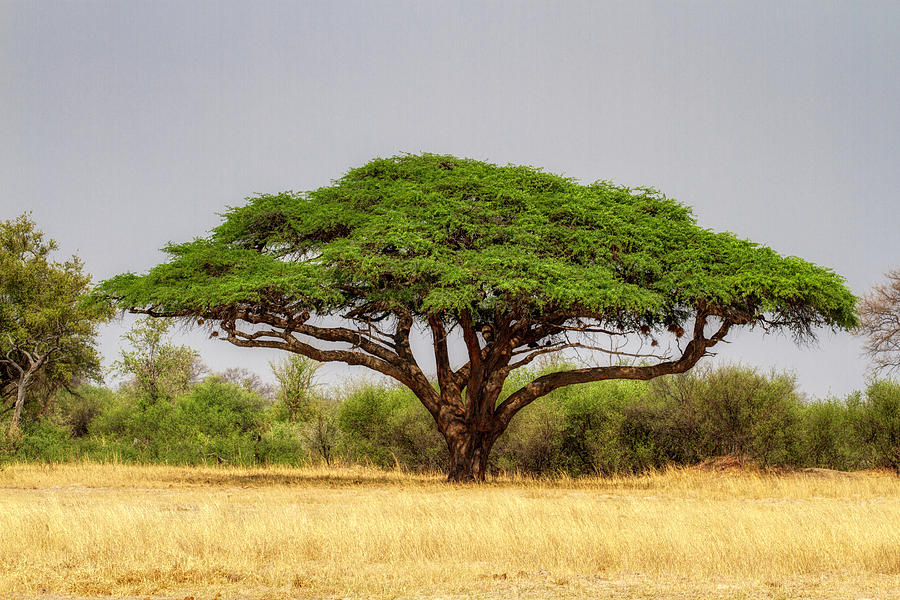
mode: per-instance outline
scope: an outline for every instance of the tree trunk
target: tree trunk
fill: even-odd
[[[24,377],[18,382],[17,393],[12,419],[9,430],[9,434],[13,435],[18,431],[19,423],[24,404],[27,385],[27,379]]]
[[[487,474],[488,461],[490,453],[494,443],[501,433],[495,427],[487,428],[479,428],[465,425],[464,423],[457,422],[443,431],[449,450],[449,457],[448,480],[454,482],[483,482]]]

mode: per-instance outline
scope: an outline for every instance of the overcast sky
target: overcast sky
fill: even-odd
[[[217,213],[255,193],[315,189],[374,157],[425,151],[541,167],[586,181],[609,179],[624,185],[650,185],[693,207],[701,226],[728,231],[836,270],[859,295],[900,264],[900,2],[634,2],[164,2],[53,2],[0,0],[0,220],[31,210],[40,228],[59,241],[63,254],[78,253],[97,281],[124,271],[142,272],[164,259],[160,246],[201,236],[220,222]],[[787,338],[742,332],[716,358],[796,372],[802,389],[812,395],[842,394],[865,385],[866,369],[858,338],[824,333],[817,348],[798,348]],[[272,353],[210,341],[199,331],[178,338],[199,349],[211,367],[246,366],[266,376]],[[126,320],[103,329],[102,350],[108,360],[115,359]],[[326,377],[337,382],[347,371],[332,367]]]

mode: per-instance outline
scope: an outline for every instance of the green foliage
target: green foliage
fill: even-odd
[[[131,345],[131,350],[122,350],[120,358],[113,366],[115,371],[131,379],[127,382],[152,403],[162,399],[170,400],[187,391],[202,369],[197,352],[186,346],[176,346],[169,341],[166,336],[172,325],[171,319],[156,319],[148,317],[139,321],[121,337]]]
[[[374,160],[325,187],[309,192],[262,195],[228,211],[210,237],[165,247],[171,259],[140,276],[129,272],[101,283],[96,297],[113,300],[124,310],[216,322],[227,340],[241,346],[278,348],[320,360],[367,366],[409,386],[429,409],[454,452],[466,446],[461,439],[494,439],[521,408],[558,387],[612,376],[645,379],[690,368],[735,325],[790,330],[797,339],[812,339],[817,327],[848,328],[856,326],[855,298],[834,272],[727,234],[699,228],[689,208],[649,188],[628,188],[601,181],[587,185],[530,167],[497,165],[449,156],[422,154]],[[681,338],[689,327],[693,332],[680,358],[669,356],[652,365],[588,370],[550,377],[521,389],[497,408],[495,401],[515,355],[522,366],[542,353],[580,345],[563,336],[573,329],[586,336],[603,331],[642,338],[656,346],[655,334],[667,331]],[[722,428],[730,437],[718,444],[766,463],[783,461],[789,452],[769,422],[787,423],[791,415],[761,413],[758,406],[776,406],[786,390],[762,387],[733,402],[763,419],[759,425],[744,424],[744,414],[732,415],[727,400],[697,423]],[[618,435],[629,449],[633,468],[648,468],[665,459],[656,412],[670,409],[662,399],[656,405],[623,407]],[[402,430],[395,419],[407,419],[407,427],[416,429],[421,409],[413,415],[404,404],[369,398],[363,405],[376,413],[388,405],[402,412],[379,416],[387,429],[364,428],[362,439],[381,439],[396,462],[413,438],[387,436]],[[292,420],[305,420],[311,364],[300,360],[275,368]],[[442,394],[436,395],[406,345],[413,326],[426,324],[432,333]],[[448,362],[445,331],[458,325],[463,331],[472,360],[453,374]],[[536,470],[554,461],[549,449],[557,440],[543,424],[532,435],[545,447],[518,450]],[[471,463],[478,452],[454,458],[452,478],[483,477],[482,466]],[[338,316],[355,322],[354,328],[315,325],[317,316]],[[707,338],[704,326],[717,320],[721,329]],[[465,408],[459,382],[467,380]],[[717,399],[727,393],[707,389]],[[342,427],[355,421],[341,417]]]
[[[339,425],[344,437],[343,453],[349,460],[369,462],[382,467],[401,465],[414,469],[437,470],[443,467],[447,458],[447,450],[443,440],[434,428],[432,418],[414,395],[407,388],[367,385],[351,390],[340,406]]]
[[[257,460],[255,444],[265,428],[264,420],[263,399],[240,387],[211,378],[171,402],[147,403],[142,396],[122,392],[93,422],[90,429],[92,437],[110,442],[122,454],[118,458],[125,460],[154,461],[187,464],[215,463],[254,464]]]
[[[866,466],[878,468],[888,468],[900,472],[900,383],[893,380],[879,380],[871,383],[866,389],[865,400],[859,403],[855,425],[858,439],[865,449]]]
[[[801,420],[803,429],[801,437],[802,443],[801,462],[804,466],[848,470],[859,468],[863,464],[865,448],[859,441],[857,428],[861,420],[861,395],[856,391],[845,399],[832,398],[804,406]]]
[[[816,467],[843,469],[900,468],[900,383],[890,380],[873,381],[863,393],[808,403],[795,389],[793,378],[781,373],[760,373],[747,367],[725,366],[650,381],[612,381],[561,388],[525,408],[495,445],[493,468],[535,474],[566,473],[570,475],[633,473],[674,465],[694,465],[729,453],[761,466]],[[350,390],[339,399],[313,398],[306,420],[294,422],[249,390],[211,377],[170,402],[147,403],[133,390],[111,391],[101,387],[80,386],[75,394],[63,393],[41,419],[26,421],[15,439],[0,431],[0,460],[59,461],[83,459],[184,464],[302,464],[314,461],[345,461],[422,470],[438,470],[446,461],[447,446],[433,427],[431,417],[407,388],[378,384],[361,385]],[[547,369],[513,374],[513,379],[530,380]]]
[[[15,446],[9,458],[21,461],[48,462],[64,462],[75,458],[76,451],[71,441],[71,435],[67,428],[54,424],[49,420],[43,419],[25,424],[22,433],[22,438]]]
[[[0,221],[0,407],[13,410],[11,428],[16,428],[26,400],[26,392],[41,389],[47,397],[60,387],[84,378],[98,376],[100,361],[94,341],[98,324],[112,317],[112,309],[105,301],[87,300],[90,287],[90,276],[82,272],[83,266],[77,256],[59,263],[51,258],[58,245],[54,240],[47,240],[26,214],[14,220]]]
[[[256,454],[261,464],[279,464],[297,466],[306,463],[309,455],[308,449],[303,439],[303,426],[293,422],[277,420],[270,423],[266,431],[262,434],[256,447]]]
[[[717,369],[701,369],[680,375],[661,377],[650,382],[614,381],[560,389],[523,410],[517,422],[513,422],[497,444],[497,464],[500,468],[540,473],[563,471],[573,474],[629,472],[640,472],[673,464],[689,465],[724,455],[740,456],[762,466],[795,465],[800,463],[803,428],[801,424],[802,398],[796,391],[793,378],[783,374],[761,375],[752,369],[726,365]]]
[[[169,313],[205,315],[225,314],[229,306],[264,303],[274,298],[296,309],[327,315],[358,306],[403,307],[417,314],[455,314],[475,306],[477,321],[506,309],[537,315],[560,309],[625,326],[685,326],[695,305],[719,306],[718,312],[770,317],[770,322],[808,336],[816,325],[855,326],[854,298],[837,274],[794,257],[784,258],[766,247],[698,227],[689,209],[653,190],[623,188],[604,181],[587,185],[529,167],[501,166],[456,157],[425,154],[373,160],[330,185],[311,192],[259,196],[225,213],[225,220],[209,238],[166,247],[171,259],[142,276],[127,273],[106,281],[99,288],[100,295],[116,298],[122,307],[151,309]]]
[[[240,387],[222,382],[213,378],[194,387],[190,392],[179,398],[177,405],[178,418],[189,426],[191,433],[201,433],[209,436],[243,434],[259,429],[263,416],[262,404],[263,400],[258,396]]]
[[[104,387],[92,385],[83,385],[74,390],[66,390],[56,396],[47,416],[56,424],[66,428],[73,438],[82,438],[88,435],[95,419],[109,406],[114,402],[115,393]]]
[[[304,356],[298,355],[289,355],[281,360],[270,364],[278,384],[276,399],[282,405],[289,415],[292,421],[305,421],[316,413],[315,401],[312,391],[314,377],[321,364]]]
[[[343,440],[343,436],[340,426],[340,404],[326,399],[316,398],[310,405],[310,412],[302,432],[302,437],[311,455],[323,461],[327,464],[331,464],[337,457]]]
[[[652,382],[657,395],[667,396],[678,411],[668,417],[678,422],[681,433],[670,445],[674,447],[691,444],[699,447],[701,457],[733,455],[749,458],[763,466],[788,464],[798,451],[793,445],[799,438],[799,410],[802,400],[796,389],[795,378],[784,374],[771,374],[768,378],[752,369],[736,366],[728,366],[715,369],[702,369]]]

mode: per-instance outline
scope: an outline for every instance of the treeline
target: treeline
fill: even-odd
[[[740,365],[700,369],[647,382],[615,381],[563,388],[526,408],[498,441],[492,454],[491,469],[536,474],[566,473],[575,476],[587,474],[634,473],[670,465],[691,465],[722,456],[735,456],[763,467],[816,467],[845,470],[880,468],[900,470],[900,383],[885,379],[871,383],[865,391],[822,401],[806,401],[791,376],[777,373],[765,374]],[[151,397],[146,386],[126,385],[115,391],[91,384],[57,394],[52,404],[32,406],[19,438],[5,440],[0,451],[4,460],[49,461],[89,460],[171,464],[294,465],[322,462],[360,463],[417,470],[439,470],[447,464],[447,450],[427,411],[406,388],[375,384],[358,385],[337,396],[318,394],[309,385],[313,369],[301,360],[281,365],[280,389],[268,389],[256,378],[222,374],[206,376],[173,394]],[[509,392],[535,376],[533,372],[515,374],[507,384]]]

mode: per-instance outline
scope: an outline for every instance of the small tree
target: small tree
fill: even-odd
[[[318,362],[301,355],[291,355],[277,362],[269,363],[278,383],[276,398],[289,410],[291,421],[303,420],[313,412],[313,400],[312,393],[313,379],[320,366]]]
[[[43,383],[47,393],[78,378],[95,375],[99,372],[100,361],[94,342],[97,325],[112,317],[112,308],[104,302],[88,301],[87,294],[90,289],[90,276],[82,272],[83,265],[77,256],[63,262],[52,261],[51,255],[57,248],[56,242],[45,238],[27,214],[16,219],[0,222],[0,374],[0,391],[5,392],[3,410],[12,412],[9,431],[11,435],[17,432],[28,392],[39,381]]]
[[[875,371],[891,371],[900,368],[900,269],[887,273],[887,282],[874,286],[871,292],[861,299],[859,307],[860,321],[860,332],[867,337],[863,350],[872,362]]]
[[[700,228],[687,208],[651,189],[627,189],[603,181],[587,185],[529,167],[502,167],[473,160],[427,154],[373,160],[331,185],[311,192],[258,196],[242,207],[232,208],[209,238],[166,247],[172,259],[144,275],[124,274],[102,283],[99,293],[129,311],[210,321],[221,329],[224,339],[238,346],[278,348],[322,362],[333,361],[368,367],[407,385],[429,411],[448,447],[451,480],[484,479],[492,445],[520,410],[558,387],[608,379],[648,379],[689,370],[737,326],[790,330],[799,339],[812,339],[818,326],[855,327],[854,297],[834,272],[740,239]],[[502,387],[512,371],[547,354],[568,349],[582,349],[611,356],[610,364],[578,367],[539,375],[500,400]],[[422,369],[409,341],[415,327],[431,336],[437,387]]]
[[[309,407],[310,415],[304,433],[308,446],[329,466],[334,459],[340,435],[338,404],[330,399],[314,396]]]
[[[122,336],[131,346],[131,350],[122,350],[120,359],[113,364],[114,371],[130,378],[128,382],[152,403],[162,399],[171,400],[190,389],[191,384],[197,381],[206,369],[200,361],[197,352],[188,346],[172,344],[167,335],[172,325],[171,319],[157,319],[145,318],[136,323],[129,331]]]

